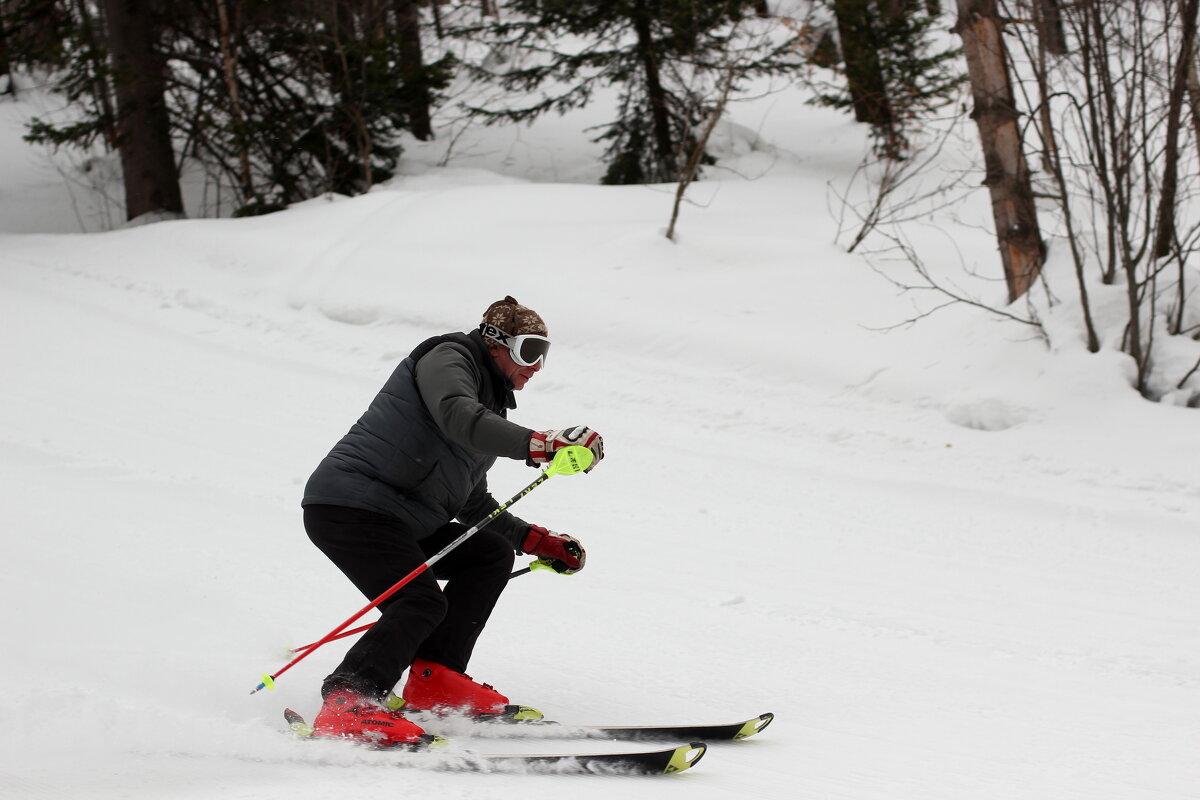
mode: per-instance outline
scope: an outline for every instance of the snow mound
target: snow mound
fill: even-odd
[[[982,431],[1004,431],[1027,422],[1030,417],[1030,409],[1000,398],[991,397],[956,403],[947,408],[945,416],[949,422],[965,428]]]

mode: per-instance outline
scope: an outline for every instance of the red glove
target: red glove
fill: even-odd
[[[537,525],[531,525],[522,546],[523,552],[548,559],[552,569],[560,574],[570,575],[582,570],[586,561],[586,553],[578,541],[573,537],[552,531]]]
[[[546,463],[552,460],[557,450],[570,445],[582,445],[591,450],[594,456],[593,464],[584,472],[590,472],[603,457],[604,453],[602,437],[595,431],[585,426],[576,426],[571,428],[533,433],[529,443],[529,461],[531,465]]]

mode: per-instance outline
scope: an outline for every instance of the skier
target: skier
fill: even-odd
[[[546,325],[538,314],[508,296],[488,306],[476,331],[435,336],[420,344],[401,362],[359,420],[320,463],[306,485],[302,502],[305,530],[312,541],[367,598],[374,599],[460,535],[500,506],[488,490],[486,475],[498,456],[517,459],[534,466],[549,462],[558,448],[579,443],[590,448],[597,464],[603,456],[602,436],[585,426],[536,432],[506,420],[507,411],[516,407],[515,396],[545,364],[550,342]],[[385,746],[417,744],[424,730],[401,714],[392,691],[407,667],[410,673],[402,694],[406,710],[450,710],[481,717],[506,714],[509,698],[464,674],[474,646],[507,582],[517,552],[540,556],[562,575],[582,570],[587,555],[577,539],[503,513],[380,606],[381,615],[322,684],[323,705],[313,724],[315,735],[348,738]]]

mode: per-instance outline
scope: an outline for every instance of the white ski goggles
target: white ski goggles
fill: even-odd
[[[544,366],[550,345],[550,341],[547,337],[536,334],[528,334],[513,336],[502,331],[493,325],[486,323],[481,323],[479,329],[483,336],[495,340],[508,348],[514,362],[520,366],[531,367],[540,364]]]

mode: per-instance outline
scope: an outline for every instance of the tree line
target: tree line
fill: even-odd
[[[18,67],[47,70],[79,113],[69,124],[35,120],[29,139],[57,146],[113,148],[122,156],[128,219],[148,213],[182,213],[177,175],[183,161],[204,164],[237,193],[239,213],[263,213],[324,192],[358,194],[393,175],[403,133],[424,141],[436,135],[432,120],[445,105],[451,80],[471,80],[497,87],[496,100],[466,110],[485,124],[517,123],[582,106],[602,87],[618,89],[616,116],[594,134],[605,144],[606,184],[676,182],[694,159],[699,130],[721,100],[744,90],[750,80],[767,74],[795,78],[813,59],[793,19],[776,17],[764,0],[119,0],[0,0],[0,74]],[[903,153],[903,131],[940,93],[944,100],[957,79],[946,69],[939,83],[929,78],[934,62],[922,63],[934,17],[923,4],[897,1],[819,0],[825,18],[848,18],[844,40],[861,39],[858,50],[889,54],[869,64],[835,58],[827,66],[852,77],[842,89],[822,92],[814,100],[855,109],[897,158]],[[695,168],[711,160],[702,152]]]
[[[515,124],[584,106],[601,89],[616,89],[614,117],[592,133],[604,146],[604,183],[679,183],[675,209],[687,186],[709,166],[708,135],[726,107],[762,76],[777,76],[817,103],[840,108],[868,127],[883,177],[858,242],[885,219],[899,176],[919,166],[934,118],[967,113],[973,122],[1010,306],[1038,287],[1050,246],[1065,247],[1074,266],[1088,349],[1102,348],[1089,286],[1122,287],[1127,323],[1118,344],[1137,364],[1136,387],[1149,397],[1164,391],[1154,343],[1164,337],[1200,337],[1200,322],[1188,301],[1197,279],[1192,263],[1200,235],[1195,206],[1200,166],[1200,92],[1196,48],[1198,0],[960,0],[950,9],[937,0],[0,0],[0,91],[16,92],[15,70],[42,70],[78,112],[69,122],[34,120],[27,138],[59,147],[106,148],[120,155],[128,217],[183,214],[178,175],[184,163],[201,164],[236,196],[237,214],[265,213],[326,192],[358,194],[394,174],[405,134],[424,141],[438,134],[437,118],[452,109],[486,124]],[[485,99],[465,105],[449,96],[455,82],[490,87]],[[1177,375],[1180,389],[1200,371],[1199,362]],[[1062,300],[1046,285],[1049,303]]]

